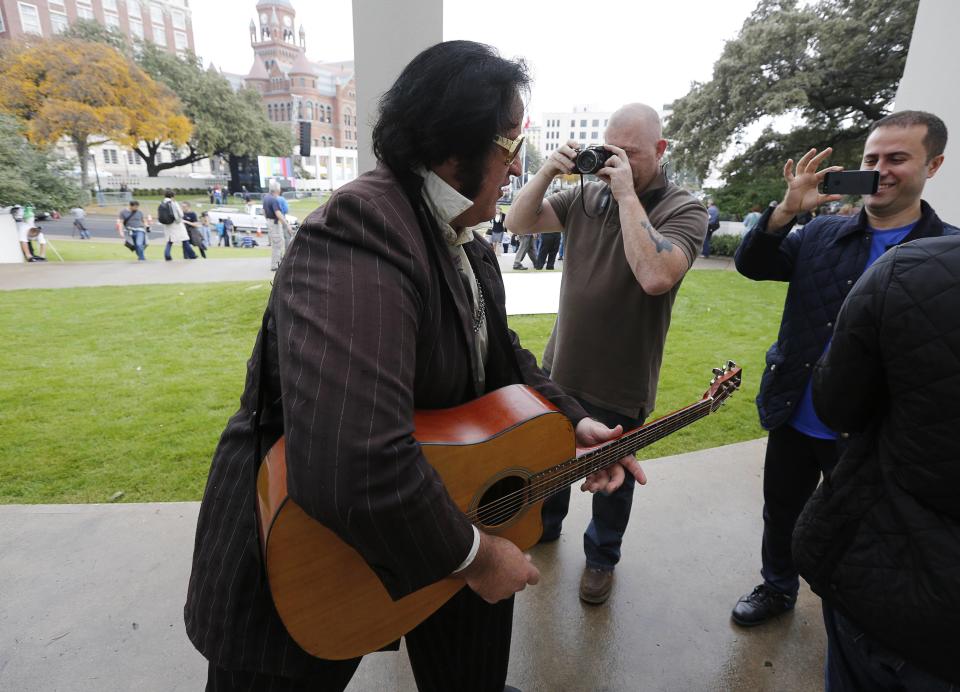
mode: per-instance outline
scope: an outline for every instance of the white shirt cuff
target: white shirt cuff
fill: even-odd
[[[464,561],[452,572],[455,574],[467,568],[474,560],[479,550],[480,542],[480,533],[476,526],[472,526],[474,534],[474,538],[472,546]]]

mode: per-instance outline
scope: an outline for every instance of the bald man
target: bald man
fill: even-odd
[[[544,205],[544,195],[554,177],[572,172],[578,144],[572,140],[555,151],[519,194],[508,213],[507,225],[515,234],[566,231],[559,313],[543,357],[543,368],[567,393],[577,398],[591,416],[613,427],[620,425],[626,430],[640,426],[654,407],[659,371],[673,304],[682,280],[702,246],[707,224],[706,210],[690,193],[667,181],[660,163],[667,146],[657,112],[645,104],[629,104],[616,111],[609,120],[603,147],[612,154],[594,180],[550,196]],[[595,494],[591,521],[584,535],[586,564],[580,586],[580,597],[585,603],[604,604],[612,590],[614,569],[621,556],[621,545],[631,510],[635,478],[612,467],[614,492]],[[558,539],[568,509],[570,488],[544,502],[544,542]]]

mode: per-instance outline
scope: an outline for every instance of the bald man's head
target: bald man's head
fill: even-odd
[[[643,192],[655,179],[659,170],[660,160],[666,148],[666,141],[662,136],[662,126],[660,118],[656,111],[646,104],[632,103],[619,108],[610,118],[605,135],[605,143],[620,147],[626,151],[631,165],[635,187],[638,193]]]
[[[613,113],[609,121],[608,127],[628,127],[641,129],[655,140],[662,139],[662,124],[658,113],[648,105],[640,103],[632,103],[624,106]]]

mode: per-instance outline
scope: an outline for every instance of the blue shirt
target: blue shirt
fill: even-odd
[[[265,217],[269,220],[273,221],[277,219],[275,211],[280,210],[280,202],[277,200],[282,199],[282,197],[278,197],[272,194],[268,194],[263,197],[262,203]]]
[[[282,196],[277,196],[276,199],[279,210],[285,215],[289,212],[289,206],[287,200]]]
[[[708,215],[708,223],[713,224],[717,223],[719,220],[719,211],[716,206],[711,204],[707,209]]]
[[[814,410],[812,398],[812,377],[807,383],[802,397],[791,418],[788,422],[793,428],[804,434],[818,439],[835,440],[838,436],[836,432],[829,428],[819,419]],[[867,229],[871,236],[871,246],[864,270],[870,267],[887,249],[898,244],[913,230],[915,223],[903,227],[885,230]],[[823,352],[829,349],[829,340]]]

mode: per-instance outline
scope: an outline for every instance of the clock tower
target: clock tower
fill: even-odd
[[[244,80],[246,86],[259,92],[268,120],[278,126],[289,128],[296,141],[309,141],[312,154],[299,161],[318,179],[327,179],[332,186],[336,180],[349,180],[356,176],[357,116],[353,61],[331,62],[313,62],[306,55],[306,28],[296,23],[296,13],[291,0],[257,0],[255,16],[249,26],[250,40],[254,55],[253,65]]]
[[[305,32],[301,26],[299,35],[295,29],[296,12],[290,0],[261,0],[256,4],[257,20],[251,24],[251,43],[257,60],[261,61],[269,74],[275,65],[283,72],[288,72],[305,48]]]

